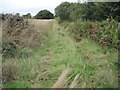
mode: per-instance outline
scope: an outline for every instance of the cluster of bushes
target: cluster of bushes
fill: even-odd
[[[13,57],[18,55],[18,54],[22,55],[22,53],[20,53],[21,50],[25,48],[33,47],[37,47],[35,46],[40,45],[40,40],[37,40],[38,35],[37,32],[35,32],[29,24],[27,20],[24,20],[21,16],[20,18],[19,14],[14,15],[10,14],[2,14],[2,24],[3,22],[2,29],[2,56],[5,57]]]
[[[120,40],[118,39],[119,33],[118,26],[118,22],[113,19],[112,20],[108,19],[106,20],[105,20],[101,22],[95,22],[97,23],[97,27],[96,28],[92,27],[94,28],[91,30],[92,37],[93,39],[98,41],[99,42],[110,46],[115,47],[119,49],[120,49],[119,46],[119,44]],[[96,35],[93,36],[94,32]],[[94,24],[92,25],[94,26]]]
[[[75,38],[76,41],[80,41],[83,38],[90,38],[95,41],[104,45],[112,46],[113,47],[118,48],[120,49],[119,45],[120,41],[118,38],[119,34],[117,33],[119,33],[118,26],[118,22],[113,19],[113,20],[108,19],[106,20],[101,21],[103,22],[98,21],[94,22],[88,21],[79,21],[68,23],[70,22],[65,22],[61,23],[64,28],[68,28],[69,31],[72,32],[72,37]]]

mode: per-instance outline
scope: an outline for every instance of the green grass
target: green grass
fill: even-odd
[[[5,86],[8,87],[22,87],[41,88],[48,88],[52,86],[57,80],[60,75],[67,67],[71,68],[71,71],[68,76],[68,86],[70,82],[71,83],[77,74],[80,74],[78,81],[77,87],[84,88],[106,88],[117,87],[117,78],[114,76],[117,76],[117,69],[115,65],[113,64],[118,60],[117,51],[112,49],[108,50],[108,48],[104,47],[102,47],[98,44],[95,43],[89,39],[83,39],[79,42],[75,42],[68,34],[65,30],[54,21],[53,26],[49,32],[48,39],[45,44],[36,50],[33,55],[29,58],[14,59],[14,60],[16,64],[15,64],[19,69],[19,75],[17,78],[17,83],[15,82],[10,82]]]
[[[21,82],[16,82],[18,81],[14,82],[7,83],[6,87],[9,88],[29,88],[30,87],[29,84],[28,84],[24,82],[23,83]]]
[[[77,43],[71,39],[68,35],[68,33],[63,31],[63,28],[60,29],[58,35],[56,35],[56,41],[55,46],[54,44],[52,51],[53,49],[54,53],[51,57],[52,57],[52,61],[50,62],[51,66],[50,71],[51,69],[53,73],[52,73],[54,78],[57,79],[61,72],[68,66],[72,68],[72,72],[70,73],[72,81],[77,74],[81,74],[81,77],[83,77],[79,80],[80,82],[78,86],[79,87],[99,87],[105,88],[107,86],[113,87],[117,87],[117,78],[115,78],[115,74],[111,67],[114,67],[115,69],[114,62],[116,62],[118,60],[117,55],[117,51],[116,51],[112,49],[112,52],[110,52],[108,49],[108,48],[104,51],[105,47],[101,47],[101,46],[95,43],[88,39],[83,39],[81,42]],[[85,83],[86,83],[86,86],[82,85]],[[106,52],[106,54],[103,53]],[[64,33],[64,37],[63,35]],[[82,83],[81,81],[82,79]],[[117,73],[116,74],[117,76]]]

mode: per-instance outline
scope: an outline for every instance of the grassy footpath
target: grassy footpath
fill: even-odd
[[[88,39],[83,39],[83,40],[79,42],[75,42],[62,27],[58,25],[56,21],[53,21],[53,28],[51,25],[51,30],[49,31],[48,40],[45,42],[47,43],[35,51],[33,50],[34,54],[32,57],[28,58],[17,59],[13,60],[18,68],[19,70],[19,74],[17,78],[14,82],[7,83],[6,87],[19,87],[23,88],[28,87],[37,88],[62,87],[73,87],[88,88],[92,88],[96,87],[103,88],[117,87],[117,69],[114,63],[117,62],[118,58],[117,51],[115,50],[102,47]]]

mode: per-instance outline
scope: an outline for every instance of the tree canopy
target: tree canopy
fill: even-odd
[[[71,14],[72,4],[68,2],[63,2],[63,3],[56,7],[55,10],[56,16],[58,16],[62,19],[60,20],[68,20],[69,18],[70,12]]]
[[[59,16],[61,20],[67,20],[71,21],[80,19],[85,20],[91,20],[96,21],[94,20],[100,21],[108,19],[106,18],[111,18],[116,20],[119,21],[120,21],[120,13],[119,15],[120,9],[120,2],[98,2],[94,3],[96,2],[79,3],[74,3],[64,2],[62,3],[58,6],[55,8],[55,13],[58,18]]]
[[[34,18],[37,19],[53,19],[54,18],[54,14],[47,10],[41,10],[40,12],[36,14]]]

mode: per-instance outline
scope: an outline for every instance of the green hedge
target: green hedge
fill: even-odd
[[[70,32],[72,32],[73,39],[74,37],[77,40],[82,40],[80,39],[88,37],[95,41],[100,43],[104,45],[112,46],[113,47],[117,47],[118,49],[119,45],[118,44],[120,41],[118,38],[118,22],[113,19],[113,20],[108,19],[106,20],[93,22],[91,21],[78,21],[69,23],[67,22],[62,22],[62,24],[65,28],[67,27]]]

